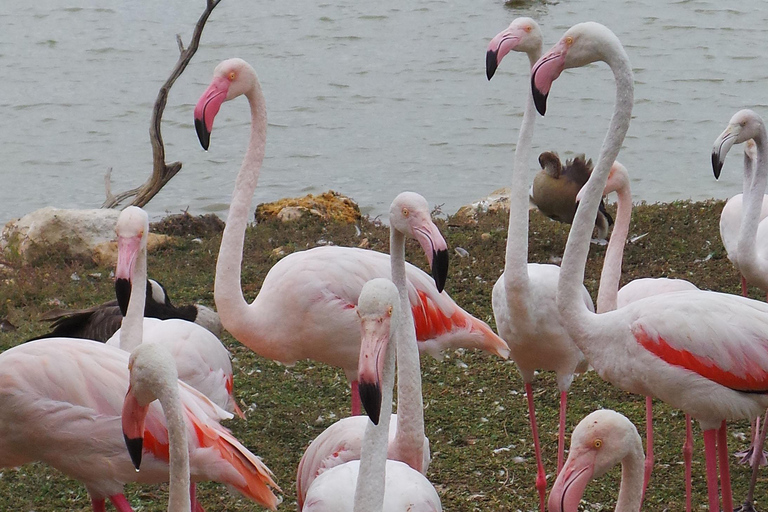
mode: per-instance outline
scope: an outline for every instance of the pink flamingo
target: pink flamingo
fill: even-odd
[[[130,482],[153,483],[168,481],[169,437],[165,420],[158,406],[150,406],[146,419],[143,450],[144,464],[140,473],[136,472],[124,445],[120,417],[124,398],[129,386],[129,353],[94,341],[71,338],[50,338],[24,343],[0,354],[0,467],[12,467],[35,461],[41,461],[84,483],[90,496],[94,512],[104,512],[107,497],[119,512],[131,512],[132,508],[123,494],[123,484]],[[178,382],[189,439],[188,446],[193,481],[214,480],[231,486],[247,497],[273,510],[278,502],[268,486],[279,489],[272,480],[270,471],[220,424],[218,420],[232,417],[191,387]]]
[[[372,251],[352,248],[322,247],[289,255],[273,267],[267,275],[255,300],[249,305],[244,298],[241,286],[241,269],[245,231],[265,149],[267,120],[264,98],[254,69],[241,59],[229,59],[216,66],[213,81],[195,106],[195,124],[202,147],[208,149],[214,118],[223,102],[245,94],[251,109],[251,132],[250,141],[236,183],[217,263],[214,297],[223,326],[239,341],[264,357],[288,364],[304,359],[311,359],[342,368],[352,384],[352,414],[361,412],[357,383],[357,362],[359,351],[359,320],[354,310],[362,285],[374,277],[389,277],[389,256]],[[508,347],[485,323],[473,317],[454,303],[442,290],[447,266],[447,251],[433,247],[427,232],[415,234],[426,253],[435,281],[414,267],[408,266],[409,295],[421,350],[433,353],[452,347],[480,348],[503,357],[508,355]]]
[[[403,462],[425,475],[430,461],[429,442],[424,432],[423,405],[419,356],[413,318],[399,309],[397,322],[400,336],[397,343],[398,414],[391,417],[387,458]],[[338,421],[322,432],[309,446],[302,457],[297,472],[297,489],[299,509],[301,510],[307,491],[316,477],[324,471],[348,461],[360,459],[361,444],[369,420],[364,416],[353,416]],[[432,233],[431,237],[436,247],[445,247],[445,242],[430,217],[428,203],[422,196],[411,192],[403,192],[394,199],[390,209],[391,275],[403,302],[408,301],[409,290],[405,276],[405,237],[415,238],[418,232]],[[379,401],[381,392],[374,387],[363,392],[374,404]],[[378,405],[365,406],[372,420],[378,424]]]
[[[531,77],[534,96],[540,114],[546,111],[546,99],[552,83],[564,69],[583,66],[596,61],[604,61],[612,68],[616,82],[616,102],[608,131],[595,169],[587,185],[569,236],[563,259],[558,289],[558,307],[569,331],[594,368],[603,379],[626,391],[656,397],[689,414],[700,422],[704,435],[710,512],[718,511],[717,459],[719,458],[722,474],[723,509],[727,512],[733,511],[729,474],[725,421],[753,418],[768,408],[768,305],[741,297],[700,290],[661,294],[638,301],[617,310],[596,315],[583,306],[581,290],[593,222],[612,162],[616,159],[630,122],[633,102],[633,77],[628,57],[617,37],[608,28],[596,23],[583,23],[571,27],[554,47],[535,64]],[[740,130],[739,141],[766,135],[761,124]]]
[[[537,466],[536,488],[539,494],[540,511],[544,511],[546,495],[546,477],[542,461],[533,397],[532,382],[537,369],[556,371],[560,394],[560,415],[558,445],[558,473],[562,466],[565,437],[565,417],[568,391],[575,373],[586,371],[587,364],[583,354],[574,343],[561,321],[556,302],[557,285],[560,269],[557,265],[528,263],[528,195],[527,186],[528,159],[535,118],[533,98],[529,93],[515,152],[504,272],[493,286],[492,304],[498,331],[509,346],[511,358],[515,361],[524,381]],[[518,18],[504,31],[496,35],[489,44],[486,61],[488,78],[492,76],[499,61],[511,50],[525,52],[532,66],[541,55],[542,47],[541,31],[535,21],[529,18]],[[581,286],[581,301],[591,311],[595,310],[586,287]]]
[[[148,318],[144,317],[147,275],[147,241],[149,229],[149,221],[145,210],[131,205],[120,213],[116,228],[118,248],[118,258],[115,273],[115,286],[118,304],[125,316],[122,325],[106,343],[130,352],[140,343],[161,343],[173,354],[181,380],[194,387],[227,411],[244,417],[233,395],[233,372],[229,352],[214,334],[200,325],[185,320]],[[141,336],[131,331],[142,331]]]
[[[556,479],[549,497],[548,506],[550,512],[576,512],[586,487],[591,480],[598,478],[610,470],[615,464],[621,463],[622,471],[621,484],[615,512],[640,512],[643,492],[643,463],[644,457],[641,439],[634,425],[623,415],[611,410],[598,410],[587,415],[575,428],[572,435],[569,455],[564,467]]]
[[[361,344],[359,370],[362,397],[373,423],[365,417],[366,426],[360,459],[346,462],[328,469],[315,478],[308,490],[302,510],[306,512],[337,512],[341,511],[368,512],[376,511],[389,512],[403,511],[424,512],[438,512],[442,510],[438,493],[423,474],[402,462],[388,459],[388,436],[393,394],[395,355],[391,341],[396,335],[398,349],[403,342],[412,343],[399,337],[405,328],[400,322],[410,315],[400,307],[402,294],[390,280],[378,278],[366,283],[360,294],[357,311],[361,319]]]

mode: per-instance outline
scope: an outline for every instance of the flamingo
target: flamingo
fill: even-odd
[[[308,490],[302,510],[308,512],[391,512],[408,510],[415,512],[438,512],[443,509],[436,491],[423,474],[404,463],[387,458],[387,440],[391,415],[395,357],[391,341],[394,337],[398,347],[408,340],[399,337],[404,332],[400,321],[409,315],[400,308],[402,294],[392,282],[386,279],[378,278],[366,283],[360,294],[357,312],[361,319],[361,341],[359,372],[362,397],[371,420],[365,417],[367,423],[360,460],[353,460],[326,470],[315,479]]]
[[[122,326],[105,344],[131,352],[142,341],[149,343],[163,343],[174,356],[181,380],[196,388],[225,410],[244,416],[233,395],[233,372],[229,352],[215,335],[198,324],[178,319],[161,320],[143,317],[147,266],[147,240],[149,229],[148,214],[140,208],[131,205],[120,213],[116,227],[118,243],[118,258],[115,274],[115,286],[118,304],[125,315]],[[142,331],[142,337],[129,331]]]
[[[95,512],[104,512],[107,497],[119,512],[131,512],[132,508],[123,494],[123,485],[129,482],[156,483],[168,480],[168,434],[164,417],[158,407],[150,406],[146,422],[142,472],[137,473],[125,448],[120,425],[120,414],[129,383],[129,353],[94,341],[72,338],[49,338],[22,344],[0,354],[0,447],[0,467],[13,467],[38,460],[85,484]],[[180,382],[179,386],[188,429],[195,432],[189,439],[192,480],[212,480],[227,484],[249,498],[272,510],[278,503],[268,486],[278,489],[268,469],[217,422],[232,416],[192,388]]]
[[[583,154],[567,161],[564,167],[557,153],[548,151],[540,154],[538,159],[542,169],[536,173],[530,191],[530,201],[544,214],[551,219],[571,225],[576,209],[576,196],[578,192],[588,179],[592,170],[592,160],[587,161]],[[601,206],[596,220],[597,238],[603,240],[607,238],[609,226],[614,222],[601,200]]]
[[[533,397],[532,382],[537,369],[556,371],[560,400],[560,415],[558,445],[558,472],[562,466],[565,435],[565,418],[568,390],[575,374],[587,370],[587,363],[582,353],[574,343],[560,320],[556,302],[557,281],[560,269],[557,265],[527,263],[528,247],[527,164],[535,119],[533,98],[529,94],[516,148],[510,197],[510,209],[504,272],[493,286],[492,305],[498,331],[509,346],[511,356],[522,376],[526,392],[537,467],[536,488],[539,494],[540,511],[544,511],[546,495],[546,477],[542,461]],[[540,57],[542,49],[541,31],[535,21],[529,18],[516,18],[506,30],[496,35],[489,44],[486,61],[488,77],[492,76],[499,61],[511,50],[527,53],[531,66]],[[592,301],[586,288],[581,286],[581,299],[585,307],[594,312]]]
[[[119,328],[123,319],[123,315],[116,301],[112,300],[89,308],[77,310],[67,310],[57,309],[49,311],[42,316],[41,320],[50,321],[52,330],[48,333],[28,340],[56,337],[74,337],[94,340],[103,342],[110,338]],[[146,293],[144,316],[162,319],[177,318],[197,323],[209,330],[217,336],[221,334],[222,329],[217,313],[202,305],[188,305],[177,307],[173,305],[163,286],[153,279],[148,279]]]
[[[626,167],[616,160],[612,165],[602,195],[606,196],[613,192],[617,194],[617,212],[613,231],[606,252],[600,280],[596,309],[597,313],[602,313],[620,308],[644,298],[664,293],[699,289],[692,282],[682,279],[660,278],[642,278],[634,280],[619,289],[623,254],[631,220],[632,200],[629,176]],[[653,467],[653,428],[652,397],[646,396],[646,434],[647,444],[643,485],[643,497],[649,483]],[[687,504],[689,511],[692,493],[691,480],[692,456],[693,445],[692,440],[691,417],[686,414],[686,440],[683,447],[685,466]],[[580,202],[584,188],[577,195],[576,200]]]
[[[592,412],[579,422],[572,434],[569,455],[563,470],[557,477],[549,497],[548,506],[550,512],[576,512],[586,487],[591,480],[599,478],[617,464],[621,462],[622,472],[621,484],[615,512],[640,512],[643,492],[643,464],[644,458],[642,442],[634,425],[623,415],[614,411],[605,409]]]
[[[406,315],[398,308],[399,317],[397,323],[401,337],[397,344],[398,414],[391,417],[387,458],[403,462],[425,475],[430,461],[429,442],[424,433],[423,404],[418,349],[412,315]],[[330,468],[352,460],[359,460],[362,440],[369,420],[364,416],[352,416],[338,421],[322,432],[309,446],[302,457],[297,472],[297,490],[300,511],[306,494],[316,476]],[[391,274],[402,301],[409,301],[409,291],[405,275],[405,237],[415,238],[418,233],[428,233],[433,245],[439,248],[446,247],[444,239],[430,217],[428,203],[422,196],[411,192],[403,192],[395,198],[390,208]],[[376,412],[374,421],[378,423],[378,412]]]
[[[581,292],[592,224],[611,165],[616,158],[629,126],[633,101],[633,76],[628,58],[618,38],[605,26],[590,22],[572,26],[554,47],[534,65],[531,76],[532,88],[538,111],[544,114],[551,85],[564,69],[583,66],[596,61],[605,61],[612,69],[616,83],[616,105],[595,169],[587,184],[566,245],[558,286],[558,307],[569,332],[601,378],[629,392],[656,397],[689,414],[700,422],[704,434],[709,504],[710,512],[718,511],[717,461],[719,457],[722,475],[723,510],[733,511],[729,475],[725,420],[750,419],[767,410],[768,401],[768,305],[738,296],[699,290],[660,294],[599,315],[584,307]],[[760,144],[765,137],[765,126],[751,126],[740,130],[738,142],[754,137],[758,143],[758,162],[765,161],[765,150]]]
[[[733,258],[734,263],[742,272],[742,291],[746,289],[745,282],[754,282],[754,278],[760,279],[757,285],[762,287],[768,277],[765,258],[758,252],[756,245],[768,239],[762,220],[762,212],[765,202],[765,190],[768,168],[764,121],[752,110],[741,110],[732,117],[727,128],[714,142],[712,159],[715,175],[718,179],[726,155],[734,143],[745,142],[744,175],[744,205],[736,250],[738,264]],[[759,467],[765,460],[763,449],[768,421],[767,411],[761,431],[759,427],[759,419],[753,422],[752,446],[745,452],[737,455],[742,457],[743,462],[750,461],[753,467],[747,495],[740,512],[754,511],[753,498]],[[759,138],[752,140],[744,140],[742,134],[744,130],[759,133]]]
[[[352,385],[352,412],[359,415],[360,405],[357,383],[357,362],[359,351],[359,320],[353,311],[364,282],[376,277],[389,277],[389,256],[368,250],[330,246],[294,253],[284,258],[269,271],[258,295],[249,306],[240,287],[244,239],[250,206],[264,156],[267,121],[264,97],[254,69],[240,58],[222,61],[215,69],[212,83],[199,100],[194,110],[195,124],[202,147],[208,149],[214,118],[223,102],[245,94],[251,109],[251,132],[250,141],[236,183],[217,262],[214,297],[223,326],[239,341],[263,357],[290,364],[303,359],[311,359],[342,368]],[[437,251],[421,233],[416,237],[424,249],[434,277],[433,283],[425,273],[409,266],[407,272],[410,288],[411,309],[416,319],[417,336],[422,350],[433,354],[445,348],[458,347],[480,348],[503,357],[508,355],[507,345],[483,322],[469,315],[442,291],[448,251]]]

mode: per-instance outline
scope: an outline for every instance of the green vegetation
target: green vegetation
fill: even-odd
[[[536,470],[522,382],[514,364],[482,353],[455,351],[440,361],[425,356],[422,361],[427,435],[431,439],[432,463],[428,475],[439,491],[445,511],[536,510],[537,500],[534,484]],[[236,393],[249,418],[227,422],[236,435],[273,470],[286,498],[279,510],[295,510],[295,469],[306,445],[327,426],[349,413],[349,391],[342,371],[305,361],[289,369],[260,357],[225,335],[234,358]],[[636,206],[629,237],[649,233],[626,246],[623,283],[638,277],[683,277],[704,288],[739,294],[739,279],[721,247],[717,225],[723,202],[679,203]],[[53,256],[33,267],[6,267],[0,271],[4,282],[0,292],[0,313],[19,329],[0,335],[3,351],[46,329],[35,319],[58,299],[66,307],[84,307],[113,297],[110,269]],[[264,222],[247,231],[243,276],[244,293],[249,300],[256,296],[265,273],[282,255],[327,243],[388,250],[388,229],[370,220],[361,220],[359,236],[354,226],[305,220],[289,223]],[[453,253],[447,291],[462,307],[493,325],[491,289],[502,270],[506,235],[505,215],[481,215],[476,226],[454,226],[450,219],[440,224],[450,246],[467,250],[467,258]],[[212,306],[214,269],[220,236],[215,224],[175,218],[154,226],[152,230],[177,234],[175,243],[150,255],[149,274],[166,285],[176,303],[198,301]],[[91,510],[84,487],[51,469],[37,463],[17,469],[5,468],[0,475],[0,510],[17,511]],[[644,511],[684,510],[682,450],[684,435],[683,414],[657,402],[655,409],[656,461]],[[575,379],[569,398],[568,431],[585,415],[598,408],[612,408],[629,416],[644,437],[644,400],[603,383],[593,371]],[[537,412],[550,488],[556,461],[558,397],[553,373],[540,374],[535,383]],[[530,262],[558,262],[563,250],[568,228],[531,212]],[[198,492],[205,510],[257,510],[256,505],[231,494],[218,484],[204,483]],[[616,500],[618,469],[588,487],[585,510],[612,510]],[[126,493],[137,511],[163,511],[166,506],[165,488],[129,485]],[[695,424],[694,481],[694,507],[706,504],[703,445],[699,429]],[[585,283],[595,298],[605,247],[593,245]],[[747,467],[731,464],[736,503],[744,496],[750,475]],[[425,260],[416,244],[408,244],[408,260],[424,268]],[[761,508],[768,508],[766,479],[759,480],[757,494]],[[730,426],[730,433],[749,433],[746,421]],[[744,449],[747,441],[730,437],[730,450]],[[753,298],[765,298],[752,288]]]

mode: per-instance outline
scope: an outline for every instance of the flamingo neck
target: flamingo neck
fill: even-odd
[[[613,230],[607,247],[600,279],[600,285],[598,293],[596,309],[598,313],[615,310],[617,306],[617,296],[620,282],[623,254],[631,220],[632,200],[629,184],[617,190],[617,212]]]
[[[256,187],[265,152],[267,123],[265,102],[259,83],[255,82],[254,88],[246,94],[250,106],[251,118],[251,130],[249,144],[238,174],[226,224],[223,234],[217,262],[214,289],[215,302],[223,327],[234,334],[247,317],[246,313],[248,305],[243,295],[241,284],[241,269],[243,254],[244,239],[252,200]]]
[[[422,471],[424,455],[424,435],[423,402],[419,355],[413,318],[410,308],[405,263],[405,235],[391,227],[390,236],[390,254],[392,279],[399,292],[400,304],[396,333],[397,359],[397,393],[398,399],[397,430],[395,440],[400,460],[418,471]]]
[[[121,324],[119,345],[121,349],[126,351],[131,352],[143,342],[143,327],[144,313],[146,298],[147,274],[147,257],[146,246],[142,243],[142,248],[136,258],[131,277],[131,291],[126,314]]]
[[[383,506],[386,478],[386,467],[389,431],[392,410],[393,392],[395,372],[395,350],[392,338],[397,342],[397,333],[399,321],[395,320],[401,315],[402,305],[396,305],[391,334],[385,355],[382,382],[382,398],[379,425],[374,425],[371,421],[367,422],[361,448],[361,453],[353,507],[353,512],[382,512]]]
[[[639,452],[636,450],[628,454],[622,461],[622,472],[621,483],[618,497],[615,512],[639,512],[642,504],[642,494],[644,471],[644,455],[640,447]]]
[[[756,245],[757,232],[760,222],[760,217],[765,190],[768,177],[768,153],[767,138],[765,126],[761,124],[760,133],[754,138],[757,155],[752,172],[751,186],[743,197],[743,206],[741,224],[737,246],[737,252],[739,260],[739,267],[743,275],[756,276],[767,281],[763,283],[754,282],[763,289],[768,285],[768,278],[764,278],[768,272],[768,261],[758,255]],[[747,160],[745,156],[745,182],[748,178]],[[750,281],[755,281],[753,277]]]
[[[527,268],[528,260],[528,234],[529,212],[528,185],[528,164],[534,131],[535,119],[536,115],[532,92],[528,86],[524,114],[515,150],[510,197],[509,218],[505,259],[504,284],[508,307],[514,307],[519,312],[517,316],[527,314],[527,303],[529,280]],[[534,65],[542,54],[541,44],[537,50],[528,53],[530,68]]]
[[[590,240],[600,200],[612,165],[618,154],[630,123],[633,100],[633,76],[628,57],[617,39],[611,46],[604,60],[612,69],[616,84],[616,101],[607,133],[602,145],[597,163],[587,183],[570,231],[563,257],[558,286],[558,307],[564,323],[580,349],[587,354],[586,348],[591,321],[596,320],[595,314],[590,312],[583,300],[581,288],[584,279],[585,267],[590,245]]]
[[[187,441],[186,424],[184,420],[184,412],[181,402],[177,382],[163,382],[164,386],[157,395],[165,415],[169,438],[169,451],[170,473],[168,512],[188,512],[191,508],[189,489],[190,481],[189,455]]]

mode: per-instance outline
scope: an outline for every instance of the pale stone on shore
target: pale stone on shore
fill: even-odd
[[[510,194],[510,188],[506,187],[493,191],[490,195],[485,198],[461,207],[454,216],[452,220],[462,223],[471,223],[473,224],[477,222],[477,214],[482,213],[501,211],[509,212]]]

